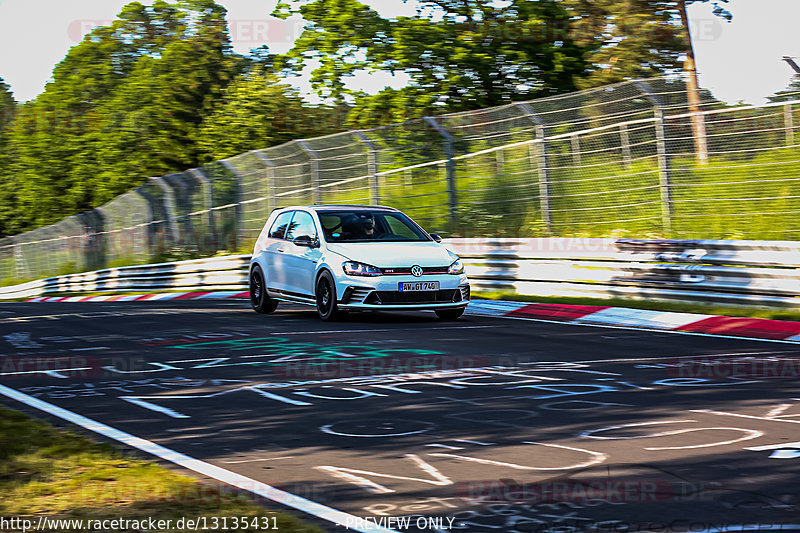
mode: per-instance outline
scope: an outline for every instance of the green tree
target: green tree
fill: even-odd
[[[12,172],[11,165],[14,159],[10,152],[9,131],[17,109],[17,105],[10,87],[4,80],[0,77],[0,236],[7,234],[16,229],[13,224],[13,215],[16,203],[13,184],[11,180]]]
[[[312,72],[311,84],[321,96],[340,102],[355,98],[363,100],[373,98],[348,89],[346,79],[358,71],[404,72],[412,78],[407,88],[379,95],[376,102],[359,104],[361,108],[382,107],[389,100],[405,101],[423,109],[430,106],[451,110],[479,108],[537,96],[574,90],[574,77],[585,71],[584,50],[574,42],[566,30],[571,15],[555,0],[538,1],[514,0],[504,7],[479,0],[424,0],[417,16],[385,20],[375,11],[355,0],[309,0],[293,5],[279,4],[274,15],[284,17],[297,12],[310,24],[284,59],[287,70],[299,72],[311,58],[320,62]],[[419,103],[414,96],[423,93],[428,96]],[[565,28],[554,39],[551,34],[559,28]]]
[[[98,205],[136,185],[147,176],[180,170],[198,164],[198,154],[194,141],[199,126],[214,107],[228,83],[242,67],[244,61],[231,51],[224,9],[212,0],[179,0],[175,5],[158,0],[149,6],[134,2],[125,6],[111,25],[94,29],[54,68],[52,80],[39,97],[19,108],[9,139],[15,156],[12,187],[17,191],[18,213],[21,227],[42,225]]]
[[[767,99],[771,102],[783,102],[792,101],[800,99],[800,75],[795,75],[786,89],[777,92],[772,96]]]
[[[682,57],[687,54],[692,55],[687,30],[681,12],[685,7],[694,3],[712,3],[714,14],[729,21],[732,17],[731,13],[720,6],[729,0],[565,0],[572,16],[570,32],[575,42],[586,47],[589,51],[586,58],[590,65],[587,71],[578,82],[579,87],[586,88],[614,83],[628,79],[643,78],[679,72],[683,69]]]
[[[319,129],[314,123],[310,110],[303,107],[303,103],[297,92],[259,65],[238,77],[227,87],[219,103],[211,114],[206,117],[198,132],[197,143],[201,161],[206,162],[225,158],[248,151],[283,143],[295,138],[314,135]]]

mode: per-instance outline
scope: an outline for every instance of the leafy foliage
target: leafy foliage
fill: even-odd
[[[411,104],[411,115],[443,109],[456,110],[492,106],[519,99],[567,91],[575,88],[573,78],[585,71],[584,50],[564,31],[555,35],[556,28],[566,28],[570,15],[559,2],[548,0],[534,2],[514,0],[506,8],[476,0],[457,2],[443,0],[422,1],[418,16],[384,19],[375,11],[356,0],[312,0],[294,5],[279,4],[274,15],[285,17],[297,12],[310,24],[283,61],[288,70],[300,71],[311,58],[320,63],[312,72],[312,84],[321,96],[340,101],[357,96],[359,114],[365,109],[394,107],[393,103]],[[347,88],[345,79],[362,70],[372,71],[405,72],[412,81],[407,88],[367,96]],[[422,92],[427,97],[417,99]]]
[[[306,115],[301,98],[287,85],[282,84],[276,76],[258,66],[236,79],[226,88],[219,103],[203,123],[197,135],[198,148],[204,162],[230,157],[252,149],[254,144],[258,147],[265,147],[287,142],[299,136],[303,136],[313,128],[302,119]]]
[[[306,112],[299,99],[273,77],[267,77],[259,66],[272,60],[263,50],[251,59],[234,54],[230,44],[224,8],[210,0],[179,0],[173,4],[158,0],[148,7],[136,1],[125,6],[112,24],[94,29],[54,68],[52,78],[41,95],[18,108],[14,118],[0,138],[4,156],[0,156],[0,236],[51,223],[59,219],[95,207],[140,184],[146,177],[180,171],[220,156],[267,146],[299,135],[289,128],[303,120],[287,121],[280,134],[247,135],[256,132],[258,123],[270,123],[276,110],[290,107],[297,116]],[[257,99],[265,105],[249,109],[263,115],[250,117],[251,126],[241,129],[219,127],[233,108],[242,103],[241,98]],[[10,93],[4,84],[0,89],[3,123],[7,123]]]

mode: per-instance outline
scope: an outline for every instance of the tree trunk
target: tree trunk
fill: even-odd
[[[700,102],[699,87],[694,53],[686,4],[686,0],[678,0],[678,6],[684,33],[687,45],[686,55],[686,59],[684,63],[684,71],[686,74],[689,111],[694,114],[691,117],[696,156],[699,164],[707,164],[708,160],[708,154],[705,124],[705,120],[703,116],[698,114],[700,111]]]

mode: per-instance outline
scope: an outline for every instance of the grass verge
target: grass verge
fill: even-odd
[[[652,310],[668,312],[678,312],[706,314],[783,320],[800,321],[800,310],[757,307],[744,307],[722,306],[710,304],[624,299],[620,298],[565,297],[553,296],[536,296],[520,295],[515,293],[495,291],[476,291],[471,295],[476,299],[502,300],[541,303],[584,305],[594,305]]]
[[[110,519],[144,520],[150,518],[174,521],[172,527],[162,531],[185,531],[174,527],[178,519],[205,517],[210,521],[214,517],[258,519],[263,527],[236,531],[264,531],[263,519],[278,527],[269,530],[287,533],[323,533],[318,527],[307,524],[289,514],[271,512],[256,504],[249,494],[236,493],[228,487],[206,484],[121,452],[108,444],[94,442],[83,436],[69,431],[64,431],[15,411],[0,407],[0,495],[0,517],[33,517],[34,524],[42,514],[57,519],[103,520]],[[69,527],[49,531],[73,531]],[[128,528],[113,531],[134,531]]]

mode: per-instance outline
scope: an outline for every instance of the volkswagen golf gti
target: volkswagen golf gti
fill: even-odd
[[[251,305],[258,313],[270,313],[276,309],[279,301],[288,301],[315,306],[321,320],[333,320],[351,311],[386,310],[434,310],[441,320],[454,320],[461,316],[470,299],[470,286],[460,259],[443,245],[438,235],[428,233],[406,215],[394,208],[379,206],[331,205],[283,207],[272,212],[255,244],[249,271]]]

